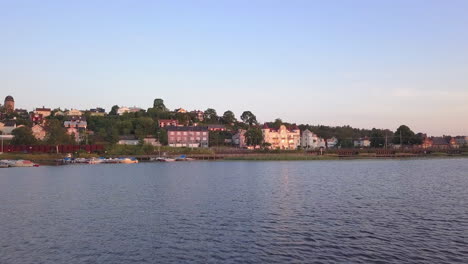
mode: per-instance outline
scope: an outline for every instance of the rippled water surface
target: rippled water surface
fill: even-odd
[[[0,263],[190,263],[464,263],[468,263],[468,159],[403,160],[329,161],[297,162],[208,162],[152,163],[128,165],[96,165],[0,169]]]

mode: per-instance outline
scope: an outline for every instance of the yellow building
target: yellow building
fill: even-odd
[[[271,149],[275,149],[292,150],[296,149],[300,144],[300,132],[299,127],[295,126],[291,129],[287,129],[285,125],[281,125],[279,129],[274,129],[270,128],[265,124],[262,129],[264,141],[264,143],[269,143]]]

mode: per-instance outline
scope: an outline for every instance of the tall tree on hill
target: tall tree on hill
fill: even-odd
[[[382,131],[377,129],[373,128],[370,135],[370,141],[371,147],[376,148],[380,148],[384,146],[385,144],[385,136]]]
[[[222,117],[222,120],[224,124],[228,124],[229,125],[234,123],[237,122],[237,121],[233,112],[229,110],[227,111],[225,111]]]
[[[409,127],[405,125],[402,125],[395,131],[393,141],[394,144],[398,144],[409,145],[414,144],[415,138],[415,134]]]
[[[258,124],[256,117],[251,111],[244,111],[241,116],[241,120],[245,123],[250,125],[249,126],[255,125]]]
[[[246,142],[246,144],[250,146],[254,146],[261,145],[263,141],[263,134],[261,129],[257,127],[252,127],[247,130],[245,134]]]
[[[11,144],[16,145],[33,145],[37,143],[37,139],[34,136],[32,132],[31,128],[23,126],[17,128],[12,131],[12,134],[14,137]]]
[[[109,115],[117,115],[117,111],[119,110],[119,106],[118,105],[114,105],[113,107],[112,105],[111,112],[110,110]]]
[[[164,112],[168,111],[168,110],[165,105],[163,99],[158,98],[154,100],[153,104],[153,108],[159,111],[163,111]]]
[[[46,142],[51,145],[71,144],[75,144],[75,140],[69,135],[68,135],[66,130],[62,125],[60,121],[55,119],[50,119],[46,121],[45,130],[46,128]]]
[[[218,117],[215,109],[209,108],[208,109],[204,111],[204,118],[206,122],[210,123],[214,123],[218,122],[219,117]]]

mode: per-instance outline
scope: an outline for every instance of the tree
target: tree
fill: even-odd
[[[47,133],[46,138],[46,142],[51,145],[70,144],[74,144],[75,140],[69,135],[68,135],[66,130],[62,125],[60,121],[55,119],[50,119],[46,121],[46,123],[45,128]]]
[[[380,148],[384,146],[385,144],[385,136],[382,131],[377,129],[373,128],[370,135],[371,147],[376,148]]]
[[[261,145],[263,141],[263,134],[261,129],[256,127],[253,127],[249,129],[245,132],[246,144],[250,146],[254,146]]]
[[[283,123],[283,122],[280,118],[276,118],[273,124],[272,123],[272,128],[277,129],[281,128],[280,127]]]
[[[23,126],[17,128],[12,131],[12,134],[14,137],[11,144],[16,145],[33,145],[37,143],[37,139],[34,136],[32,132],[31,128]]]
[[[222,119],[223,123],[228,124],[228,125],[233,124],[237,121],[233,112],[229,110],[227,111],[225,111],[222,117]]]
[[[109,115],[117,115],[117,111],[119,110],[119,106],[118,105],[114,105],[113,107],[112,105],[111,112],[110,110]]]
[[[248,126],[250,126],[258,124],[256,117],[251,111],[244,111],[241,116],[241,120],[245,123],[250,125]]]
[[[153,108],[159,111],[167,112],[168,110],[165,105],[163,99],[157,98],[158,99],[154,99],[153,106]]]
[[[204,119],[209,123],[214,123],[218,122],[219,117],[218,117],[215,109],[209,108],[208,109],[204,111]]]
[[[409,127],[405,125],[401,125],[396,131],[394,135],[393,143],[395,144],[399,144],[408,145],[414,144],[415,134]],[[401,138],[401,143],[400,141]]]

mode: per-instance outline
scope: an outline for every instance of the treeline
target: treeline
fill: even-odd
[[[84,144],[92,144],[105,143],[116,144],[121,136],[133,136],[141,141],[148,136],[152,136],[158,139],[163,145],[167,144],[167,133],[165,129],[159,127],[159,119],[172,119],[177,120],[179,124],[188,126],[195,125],[201,126],[213,124],[225,125],[228,131],[210,132],[209,141],[210,146],[218,146],[226,144],[239,129],[247,129],[246,136],[247,145],[264,145],[261,127],[252,111],[244,111],[238,120],[232,111],[226,111],[220,116],[215,109],[209,108],[201,113],[195,112],[184,112],[170,111],[165,105],[163,100],[158,98],[154,100],[152,107],[138,112],[118,114],[119,107],[114,105],[108,115],[102,116],[93,116],[89,112],[85,112],[84,116],[87,122],[87,133],[80,136]],[[401,126],[394,132],[388,129],[360,129],[349,126],[330,126],[301,124],[297,126],[302,131],[307,129],[322,138],[327,139],[334,137],[338,139],[338,146],[345,148],[354,146],[354,140],[366,137],[370,138],[372,147],[382,147],[386,144],[400,144],[400,140],[407,145],[422,143],[423,134],[416,134],[406,126]],[[67,135],[63,122],[67,117],[53,114],[46,118],[44,127],[47,133],[45,140],[41,141],[34,138],[31,129],[32,124],[28,117],[14,115],[18,124],[26,126],[13,131],[15,138],[11,144],[48,144],[53,145],[74,143],[74,135]],[[277,129],[283,124],[291,130],[296,124],[285,122],[278,118],[271,122],[266,122],[268,127]],[[55,109],[54,113],[61,109]]]

